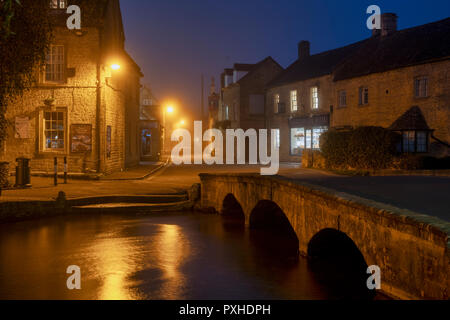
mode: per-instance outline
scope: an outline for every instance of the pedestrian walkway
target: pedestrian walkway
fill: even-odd
[[[127,169],[124,171],[115,173],[101,177],[100,180],[139,180],[144,179],[163,167],[163,166],[167,164],[167,160],[166,162],[141,162],[138,166],[131,168]]]

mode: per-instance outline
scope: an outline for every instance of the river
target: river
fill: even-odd
[[[306,258],[293,259],[282,253],[267,249],[267,242],[273,247],[283,246],[283,239],[262,231],[251,231],[241,227],[224,224],[220,216],[189,213],[165,213],[148,216],[132,216],[123,214],[77,215],[0,225],[0,299],[291,299],[321,299],[366,298],[349,291],[349,286],[324,280],[323,274],[330,271],[311,267]],[[66,284],[67,277],[66,268],[74,264],[81,268],[81,290],[68,290]]]

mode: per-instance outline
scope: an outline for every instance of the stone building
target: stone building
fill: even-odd
[[[266,128],[265,117],[265,93],[267,84],[277,76],[278,76],[283,69],[272,57],[268,57],[255,65],[249,64],[235,64],[233,69],[226,69],[222,75],[221,94],[219,105],[219,122],[224,123],[223,128],[231,128],[235,129],[240,128],[246,130],[252,128],[256,130]]]
[[[148,86],[143,86],[141,90],[140,99],[140,123],[141,145],[141,161],[156,161],[161,158],[162,146],[162,107]]]
[[[403,138],[398,147],[398,152],[417,153],[426,153],[440,157],[449,155],[450,133],[450,18],[413,28],[397,31],[397,15],[385,12],[382,16],[382,30],[375,30],[370,38],[344,47],[312,55],[309,54],[309,43],[304,41],[299,44],[299,58],[273,81],[269,85],[266,97],[269,107],[265,110],[269,128],[279,130],[277,135],[280,142],[280,161],[300,161],[303,149],[319,149],[320,134],[331,127],[343,130],[354,127],[365,126],[380,126],[401,133]]]
[[[407,153],[423,153],[439,157],[450,156],[450,18],[432,23],[398,31],[396,27],[397,18],[396,14],[385,14],[382,21],[384,25],[382,31],[374,34],[356,54],[334,72],[334,102],[336,106],[332,118],[332,126],[338,128],[365,126],[380,126],[402,133],[402,138],[397,150]]]
[[[330,128],[330,113],[334,100],[333,78],[332,74],[336,66],[361,47],[361,42],[344,47],[312,55],[310,53],[310,42],[303,41],[298,44],[298,59],[269,84],[266,96],[267,105],[266,114],[268,127],[276,130],[278,144],[280,148],[280,161],[300,161],[303,149],[318,149],[320,134]]]
[[[215,78],[214,80],[214,76],[211,80],[210,93],[208,97],[208,129],[213,129],[218,119],[219,108],[220,96],[216,91]]]
[[[13,168],[17,157],[31,158],[32,171],[52,172],[54,158],[58,157],[61,171],[64,156],[68,158],[68,171],[76,173],[109,173],[122,170],[126,167],[138,164],[140,157],[140,147],[138,130],[139,110],[140,68],[126,52],[124,48],[124,35],[119,0],[93,1],[81,8],[81,30],[69,30],[66,25],[67,15],[65,8],[67,1],[53,1],[51,14],[54,27],[54,38],[49,50],[45,67],[36,69],[36,84],[8,106],[7,117],[10,123],[7,139],[3,147],[1,159],[9,162]]]

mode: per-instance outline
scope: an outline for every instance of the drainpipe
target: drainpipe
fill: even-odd
[[[96,82],[97,86],[96,91],[96,140],[97,166],[96,170],[99,174],[101,171],[101,161],[102,163],[101,154],[101,123],[102,125],[101,118],[101,70],[102,48],[102,29],[98,27],[99,37],[99,54],[96,68],[97,78]]]

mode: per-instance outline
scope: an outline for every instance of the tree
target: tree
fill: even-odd
[[[35,76],[38,69],[44,65],[49,46],[52,36],[52,30],[49,11],[50,9],[49,0],[0,0],[0,143],[3,143],[6,138],[7,128],[8,123],[5,115],[8,103],[16,97],[22,95],[24,91],[32,87],[33,83],[37,80]]]

